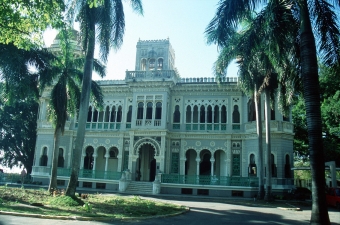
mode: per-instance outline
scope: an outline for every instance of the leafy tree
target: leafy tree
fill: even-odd
[[[36,132],[37,124],[36,124],[38,108],[38,104],[35,100],[31,98],[26,99],[21,101],[17,101],[13,104],[9,105],[2,105],[0,108],[0,149],[3,153],[3,158],[1,164],[2,164],[10,168],[14,166],[24,166],[27,170],[28,174],[30,174],[32,170],[36,140]]]
[[[125,26],[123,5],[121,0],[75,0],[70,3],[71,15],[75,15],[80,24],[80,30],[84,51],[85,49],[86,58],[84,66],[84,74],[82,84],[78,122],[78,128],[75,142],[75,146],[72,163],[71,174],[66,193],[65,195],[74,196],[78,179],[83,144],[85,136],[85,129],[91,88],[94,54],[96,39],[99,46],[101,61],[106,62],[111,47],[118,49],[121,45],[123,41],[124,30]],[[140,0],[130,0],[131,5],[134,10],[139,13],[142,13],[142,6]]]
[[[62,18],[62,14],[64,10],[64,0],[47,0],[43,1],[39,0],[3,0],[0,4],[0,44],[8,44],[10,43],[20,48],[28,49],[38,43],[41,43],[43,31],[49,26],[57,27],[61,24]]]
[[[325,195],[324,158],[322,148],[319,147],[322,141],[320,99],[319,80],[318,81],[317,45],[320,58],[327,65],[333,65],[339,62],[339,30],[337,24],[338,21],[336,11],[340,5],[340,1],[296,0],[275,0],[267,1],[261,0],[243,1],[221,0],[215,16],[208,26],[208,30],[217,30],[221,31],[216,36],[221,44],[229,34],[231,28],[238,26],[244,14],[250,10],[254,10],[260,7],[266,7],[266,3],[275,2],[287,2],[288,9],[291,9],[291,13],[297,20],[299,24],[299,33],[296,37],[299,42],[300,49],[299,49],[301,72],[301,76],[303,83],[303,90],[306,108],[309,148],[311,163],[313,204],[311,216],[311,224],[330,224],[327,209]],[[285,34],[281,35],[277,35],[277,38],[285,37]],[[313,33],[312,27],[318,32]],[[318,45],[314,40],[318,41]]]

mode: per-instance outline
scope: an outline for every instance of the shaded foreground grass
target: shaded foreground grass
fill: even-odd
[[[77,198],[79,197],[73,198],[65,196],[61,193],[56,193],[52,195],[44,189],[37,190],[20,188],[12,188],[4,186],[0,186],[0,211],[4,211],[24,213],[55,216],[77,216],[99,218],[115,218],[119,219],[123,218],[157,216],[169,215],[185,211],[186,207],[177,205],[143,199],[138,196],[128,197],[124,197],[110,196],[98,194],[87,194],[85,199]]]

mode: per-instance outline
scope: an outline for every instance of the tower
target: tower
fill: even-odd
[[[164,39],[162,40],[139,40],[136,47],[137,48],[136,57],[135,70],[138,71],[163,70],[175,70],[175,54],[169,41],[169,39]]]

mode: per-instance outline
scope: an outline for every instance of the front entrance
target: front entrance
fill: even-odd
[[[137,158],[136,165],[136,180],[139,181],[153,181],[155,180],[156,170],[156,159],[154,158],[155,154],[155,150],[153,146],[150,144],[145,144],[140,147],[139,152],[139,158]]]

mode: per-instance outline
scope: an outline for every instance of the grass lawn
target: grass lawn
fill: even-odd
[[[84,194],[80,197],[73,198],[66,196],[59,192],[51,195],[50,193],[43,189],[38,190],[0,186],[0,211],[5,211],[44,215],[59,216],[72,216],[111,218],[123,219],[124,218],[156,216],[170,215],[172,214],[186,211],[186,207],[177,205],[143,199],[138,196],[128,197],[121,197],[96,194]]]

